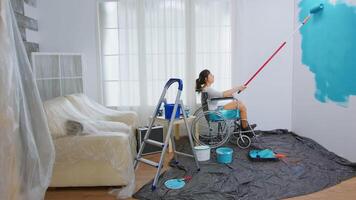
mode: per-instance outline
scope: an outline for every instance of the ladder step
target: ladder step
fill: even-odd
[[[140,161],[146,164],[150,165],[154,167],[158,167],[159,163],[153,161],[143,158],[138,158],[138,161]]]
[[[176,151],[175,152],[176,154],[188,157],[193,157],[194,159],[194,156],[189,154],[184,153]]]
[[[159,142],[154,140],[149,139],[148,138],[145,142],[152,145],[159,147],[164,147],[164,143]]]

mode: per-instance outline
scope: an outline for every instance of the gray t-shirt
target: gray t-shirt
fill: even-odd
[[[210,87],[206,87],[205,89],[204,87],[202,91],[205,92],[209,93],[208,94],[208,99],[217,98],[222,98],[223,96],[223,92],[216,90]]]
[[[203,88],[202,92],[206,92],[208,95],[207,101],[208,100],[209,100],[213,98],[222,98],[223,96],[223,92],[216,90],[210,87],[205,87],[207,88]],[[216,110],[218,107],[220,103],[217,101],[210,101],[208,104],[209,110]]]

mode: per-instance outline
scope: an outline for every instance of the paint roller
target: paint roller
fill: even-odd
[[[247,82],[244,83],[244,86],[247,86],[262,70],[275,56],[282,48],[286,45],[288,40],[292,37],[293,37],[296,32],[304,25],[309,21],[312,16],[312,15],[316,14],[320,12],[324,9],[324,4],[319,4],[319,5],[311,9],[307,17],[305,17],[301,24],[297,27],[291,35],[283,42],[281,44],[273,53],[260,67]],[[238,92],[238,93],[239,94],[241,91]]]

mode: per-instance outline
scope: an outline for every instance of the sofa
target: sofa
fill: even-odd
[[[133,165],[133,161],[136,154],[136,143],[135,132],[138,122],[138,118],[136,112],[126,111],[118,111],[109,109],[95,102],[87,97],[83,94],[73,94],[66,96],[59,97],[44,102],[44,109],[46,113],[49,129],[54,142],[56,156],[50,187],[70,187],[93,186],[127,186],[135,179]],[[80,134],[72,135],[68,135],[68,131],[67,124],[69,120],[77,122],[82,128]]]

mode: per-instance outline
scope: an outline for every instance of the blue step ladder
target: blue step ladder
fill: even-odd
[[[150,122],[148,130],[140,146],[140,148],[134,162],[134,168],[137,169],[138,161],[157,168],[157,170],[151,188],[152,191],[156,189],[156,187],[162,166],[164,162],[165,153],[166,153],[170,138],[174,155],[175,162],[178,163],[177,155],[185,156],[194,158],[198,172],[200,169],[196,154],[194,150],[194,145],[190,129],[188,123],[183,102],[180,98],[183,88],[183,83],[181,79],[173,78],[167,81],[164,88],[158,103],[154,111],[153,116]],[[149,139],[150,134],[155,121],[158,115],[160,107],[165,101],[165,96],[167,91],[171,85],[176,82],[178,83],[178,89],[172,114],[169,122],[168,129],[164,143],[157,141]],[[179,104],[183,115],[183,117],[188,134],[189,141],[192,149],[193,155],[187,154],[182,152],[178,152],[176,149],[174,138],[172,134],[173,124],[176,119],[176,114],[178,108]],[[142,157],[142,153],[144,149],[146,144],[148,144],[159,147],[163,148],[161,153],[159,162],[158,163],[151,160],[146,159]]]

